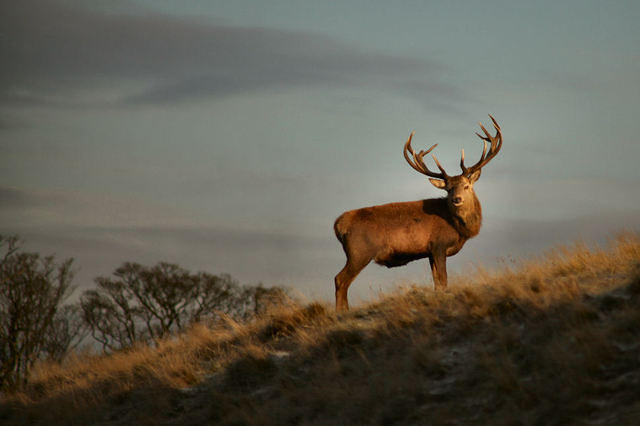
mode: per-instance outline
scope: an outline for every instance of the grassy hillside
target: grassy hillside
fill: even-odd
[[[78,356],[61,365],[42,364],[34,373],[30,385],[13,395],[5,395],[0,403],[0,423],[7,424],[279,424],[414,424],[640,424],[640,236],[627,233],[605,249],[592,249],[579,245],[557,249],[538,259],[505,267],[497,271],[477,270],[469,277],[457,277],[446,293],[434,293],[430,286],[410,286],[383,297],[376,302],[339,315],[328,305],[316,303],[280,307],[252,323],[240,324],[230,321],[214,326],[195,325],[188,333],[158,344],[108,356]]]

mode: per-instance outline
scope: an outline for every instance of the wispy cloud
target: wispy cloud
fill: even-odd
[[[22,209],[34,206],[39,204],[37,198],[26,192],[17,188],[0,186],[0,204],[2,210],[9,209]]]
[[[40,229],[70,226],[77,227],[97,227],[156,225],[174,226],[185,224],[180,212],[170,206],[156,204],[143,201],[137,198],[102,194],[86,193],[74,191],[9,187],[0,185],[0,228],[27,228],[36,227]]]
[[[3,41],[0,45],[0,56],[4,58],[0,76],[0,103],[52,104],[158,104],[220,97],[262,90],[304,86],[331,87],[354,86],[372,86],[385,90],[391,90],[441,105],[461,96],[456,89],[438,78],[443,67],[428,61],[371,52],[321,35],[264,28],[240,28],[156,14],[132,15],[99,14],[80,7],[73,7],[66,3],[27,0],[3,5],[0,23]],[[111,89],[110,95],[99,89]]]

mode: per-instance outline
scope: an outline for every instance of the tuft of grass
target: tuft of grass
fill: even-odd
[[[75,354],[61,364],[41,363],[34,371],[29,384],[15,393],[0,396],[0,424],[209,424],[345,424],[362,423],[441,424],[482,423],[563,424],[567,423],[628,424],[640,423],[640,401],[637,397],[640,370],[640,236],[626,232],[603,248],[593,248],[579,243],[554,249],[537,258],[491,270],[480,267],[468,276],[454,278],[449,291],[436,293],[430,288],[411,284],[346,313],[335,314],[332,306],[317,302],[305,305],[293,303],[273,307],[261,317],[244,324],[227,319],[215,325],[194,324],[186,334],[159,342],[155,348],[143,346],[111,355]]]

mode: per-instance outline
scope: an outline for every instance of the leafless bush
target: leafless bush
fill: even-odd
[[[56,263],[53,256],[41,258],[39,254],[22,252],[18,237],[0,237],[0,249],[2,253],[0,260],[0,388],[11,389],[22,383],[26,383],[30,369],[38,359],[49,359],[60,360],[81,338],[82,323],[79,319],[76,308],[61,305],[73,290],[70,285],[74,274],[71,269],[72,259],[68,259],[60,263]]]
[[[112,277],[100,277],[96,279],[97,288],[85,291],[80,299],[84,320],[91,329],[92,336],[102,345],[104,350],[114,350],[133,346],[135,342],[149,342],[185,328],[189,323],[218,318],[223,315],[238,319],[245,319],[260,313],[269,304],[286,296],[282,288],[267,288],[260,286],[242,286],[229,275],[214,275],[202,272],[193,274],[177,265],[161,262],[152,267],[127,262],[115,270]]]

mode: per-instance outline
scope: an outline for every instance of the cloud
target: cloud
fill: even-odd
[[[89,193],[74,191],[9,187],[0,185],[0,226],[6,229],[10,225],[15,228],[35,228],[42,229],[60,227],[97,227],[156,225],[161,224],[167,226],[183,225],[185,222],[182,216],[184,212],[170,206],[145,201],[135,197],[117,196],[105,193]]]
[[[443,68],[432,62],[372,52],[316,34],[264,28],[241,28],[150,13],[134,15],[101,14],[53,1],[27,1],[5,3],[0,19],[3,41],[0,45],[3,66],[0,70],[0,103],[81,105],[86,104],[163,104],[192,100],[213,98],[263,90],[305,86],[329,87],[364,86],[394,91],[442,105],[461,95],[455,88],[439,80]]]
[[[6,131],[19,130],[27,128],[28,124],[23,120],[0,116],[0,131]],[[2,149],[2,145],[0,142],[0,150]]]
[[[26,193],[18,189],[9,187],[0,187],[0,205],[4,208],[22,208],[30,206],[34,204],[35,200]]]
[[[0,213],[9,211],[21,214],[27,209],[30,209],[58,203],[63,200],[63,198],[45,191],[31,191],[14,187],[0,186]]]

